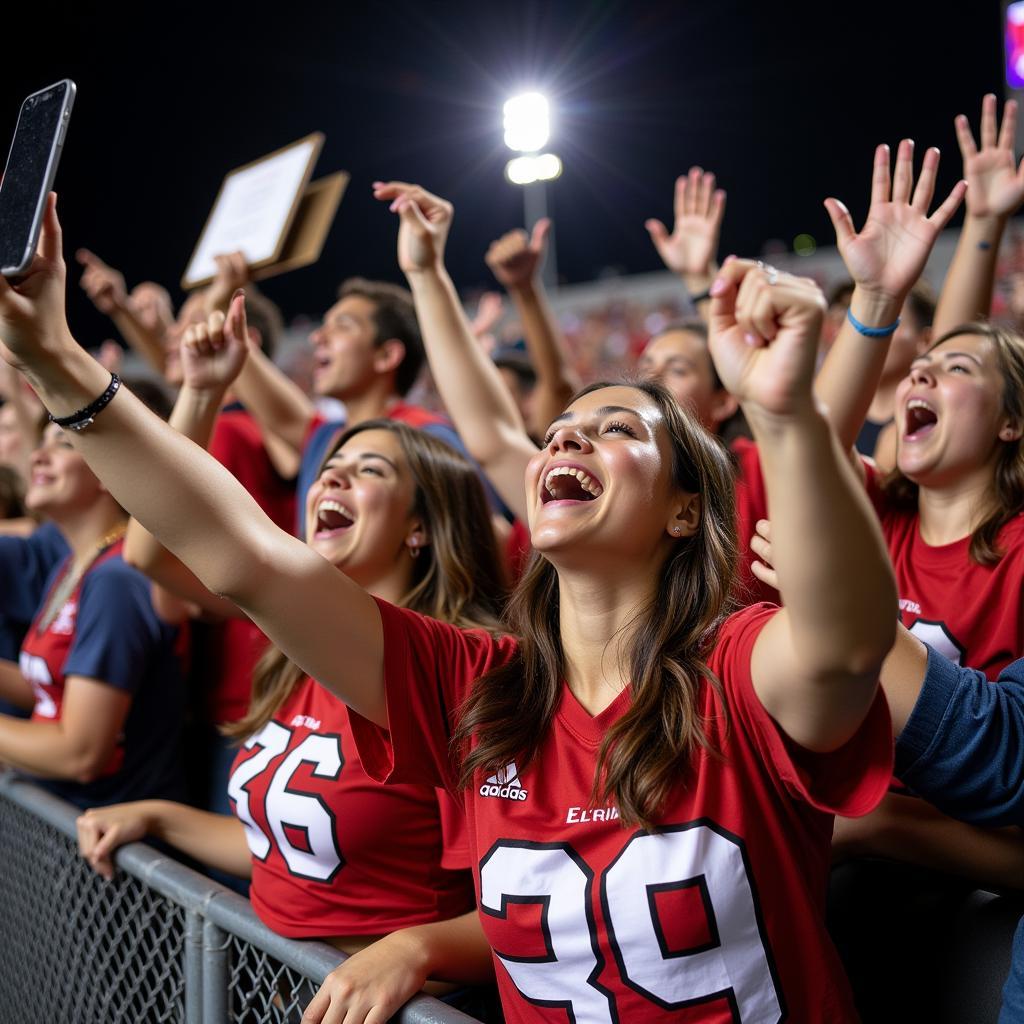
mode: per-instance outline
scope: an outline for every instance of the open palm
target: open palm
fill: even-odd
[[[920,276],[939,232],[945,227],[962,200],[966,186],[961,180],[932,215],[927,214],[933,197],[939,158],[938,149],[926,151],[917,185],[913,187],[913,142],[903,139],[898,150],[895,173],[890,184],[889,149],[883,145],[876,149],[870,209],[863,230],[856,232],[848,209],[835,198],[826,199],[825,204],[836,232],[839,250],[849,273],[858,287],[885,296],[902,299]]]
[[[1014,157],[1017,109],[1017,102],[1011,99],[1006,103],[1002,124],[997,133],[996,98],[992,93],[983,99],[980,137],[981,149],[977,147],[966,116],[960,114],[955,120],[958,141],[963,159],[964,175],[968,183],[967,200],[968,213],[975,217],[1009,217],[1024,203],[1024,160],[1018,167]]]
[[[694,166],[687,176],[680,176],[675,185],[673,230],[670,235],[663,223],[654,219],[648,220],[645,225],[660,256],[668,269],[678,274],[695,276],[709,273],[717,251],[725,205],[725,192],[715,188],[715,175]]]

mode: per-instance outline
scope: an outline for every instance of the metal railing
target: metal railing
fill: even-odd
[[[329,972],[345,959],[329,944],[285,939],[265,927],[244,898],[142,843],[123,846],[115,856],[119,870],[112,881],[102,880],[78,854],[75,828],[76,808],[9,772],[0,774],[0,1019],[5,1024],[162,1024],[168,1022],[191,1024],[298,1024],[304,1007]],[[394,1018],[404,1024],[467,1024],[475,1019],[437,1000],[418,995]]]

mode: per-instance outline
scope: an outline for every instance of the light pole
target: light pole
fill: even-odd
[[[549,103],[540,93],[532,92],[513,97],[504,104],[504,141],[510,150],[522,154],[511,159],[506,165],[505,174],[508,181],[523,188],[524,221],[527,232],[531,232],[537,221],[548,215],[546,187],[545,182],[556,179],[562,172],[562,161],[554,154],[541,152],[550,137]],[[550,290],[557,286],[557,263],[554,228],[548,238],[547,255],[541,273],[546,287]]]

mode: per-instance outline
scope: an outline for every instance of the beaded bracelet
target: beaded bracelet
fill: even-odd
[[[870,327],[862,323],[853,315],[852,310],[847,308],[847,318],[857,332],[867,337],[876,338],[887,337],[893,334],[899,328],[901,321],[900,316],[891,324],[881,327]]]
[[[55,417],[49,413],[49,420],[64,429],[78,432],[84,430],[94,422],[96,415],[108,405],[121,386],[121,380],[117,374],[112,372],[110,383],[104,392],[96,399],[88,405],[66,417]]]

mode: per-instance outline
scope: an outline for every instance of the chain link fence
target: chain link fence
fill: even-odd
[[[0,1020],[5,1024],[223,1024],[299,1024],[304,1007],[330,971],[345,957],[327,944],[284,939],[260,923],[247,900],[146,845],[129,843],[115,855],[119,870],[111,883],[103,880],[78,856],[75,827],[77,809],[9,772],[0,774],[0,993]],[[405,1024],[470,1024],[474,1018],[427,996],[413,998],[395,1019]]]

